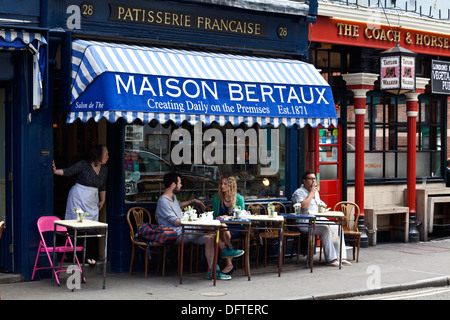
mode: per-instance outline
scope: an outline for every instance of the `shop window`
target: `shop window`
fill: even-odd
[[[163,179],[164,174],[172,170],[180,173],[183,178],[182,182],[183,186],[177,199],[184,200],[195,197],[201,200],[209,200],[217,193],[220,176],[224,174],[231,174],[236,177],[238,184],[238,192],[246,199],[271,198],[284,197],[285,173],[285,127],[273,128],[261,128],[257,125],[249,128],[242,124],[238,127],[234,127],[228,122],[224,127],[214,123],[208,127],[199,122],[194,126],[184,123],[179,127],[169,123],[164,125],[152,124],[148,125],[133,124],[125,125],[124,134],[125,147],[124,152],[124,190],[126,203],[147,202],[156,202],[164,190]]]
[[[392,97],[384,97],[373,94],[367,98],[367,111],[365,117],[365,139],[364,143],[365,153],[364,175],[366,181],[379,181],[397,179],[406,179],[407,147],[407,125],[406,100],[404,96]],[[443,154],[441,148],[441,130],[443,126],[442,116],[444,101],[439,99],[434,99],[424,96],[420,96],[419,105],[419,114],[417,118],[416,148],[416,173],[418,178],[425,177],[443,178],[442,167]],[[355,153],[354,149],[355,137],[354,108],[350,105],[347,109],[348,113],[347,146],[347,161],[348,165],[347,176],[348,180],[355,180]]]
[[[350,63],[350,56],[344,52],[340,47],[333,46],[329,44],[321,44],[321,47],[311,51],[310,58],[310,63],[314,64],[320,71],[321,69],[321,74],[328,83],[332,86],[340,86],[342,79],[341,77],[342,69],[347,67]]]

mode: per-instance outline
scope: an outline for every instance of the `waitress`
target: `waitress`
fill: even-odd
[[[53,160],[53,174],[63,176],[70,176],[77,175],[76,184],[70,190],[67,201],[65,217],[66,220],[76,220],[76,214],[73,208],[81,209],[89,214],[84,218],[93,221],[98,221],[99,212],[105,203],[106,193],[106,183],[108,172],[108,168],[106,164],[109,158],[107,146],[97,145],[91,148],[89,155],[89,160],[81,160],[70,167],[65,169],[57,169]],[[95,265],[98,254],[96,243],[97,238],[88,238],[88,244],[86,250],[86,262],[90,265]]]

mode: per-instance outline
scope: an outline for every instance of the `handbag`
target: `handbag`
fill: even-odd
[[[177,241],[178,235],[176,231],[169,227],[158,226],[154,224],[144,223],[139,227],[138,234],[139,238],[150,242],[154,244],[160,244],[173,243]]]

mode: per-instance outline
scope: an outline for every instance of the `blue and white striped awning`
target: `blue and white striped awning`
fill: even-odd
[[[169,121],[179,124],[185,121],[194,124],[200,121],[208,125],[213,122],[223,124],[230,122],[236,125],[244,122],[249,126],[257,123],[263,126],[270,124],[276,127],[282,123],[289,127],[295,124],[302,128],[308,124],[313,127],[321,124],[325,127],[337,124],[337,117],[333,98],[330,87],[313,65],[296,60],[265,58],[249,56],[148,47],[80,40],[74,40],[72,47],[72,77],[71,104],[67,122],[71,123],[79,119],[84,122],[92,118],[97,121],[104,117],[112,123],[123,117],[128,124],[139,118],[145,124],[155,119],[162,123]]]
[[[29,50],[33,55],[33,108],[39,108],[43,99],[43,77],[45,69],[45,51],[43,47],[47,43],[43,35],[39,33],[12,30],[0,29],[0,50],[14,51],[21,50]]]

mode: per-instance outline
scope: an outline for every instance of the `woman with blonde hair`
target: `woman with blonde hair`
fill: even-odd
[[[217,195],[213,198],[212,202],[214,214],[215,218],[220,215],[232,215],[232,209],[237,206],[240,209],[245,210],[244,199],[241,195],[237,193],[237,184],[236,179],[232,176],[225,176],[222,177],[218,186],[218,191]]]
[[[215,219],[219,216],[233,216],[232,210],[236,207],[242,210],[245,209],[244,199],[241,195],[237,193],[237,186],[236,179],[232,176],[223,176],[220,180],[218,188],[218,193],[212,198],[212,203]],[[221,231],[221,239],[225,244],[225,248],[221,248],[221,255],[226,259],[226,265],[224,269],[222,269],[222,273],[229,275],[233,272],[232,258],[240,256],[245,252],[242,250],[234,250],[230,243],[231,239],[237,238],[241,237],[242,231],[233,231],[232,226],[228,226],[227,230]]]

